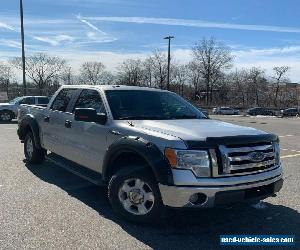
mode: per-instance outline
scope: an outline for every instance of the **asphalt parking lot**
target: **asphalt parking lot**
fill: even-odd
[[[17,123],[0,125],[0,249],[138,249],[219,249],[219,235],[224,234],[294,234],[299,242],[300,232],[300,170],[300,118],[287,119],[267,117],[214,116],[214,118],[246,126],[251,126],[278,134],[280,136],[282,161],[284,168],[285,182],[283,188],[277,197],[268,198],[264,202],[255,205],[247,204],[230,207],[196,211],[169,211],[170,217],[157,226],[149,226],[133,225],[116,218],[109,205],[104,188],[100,188],[48,162],[36,167],[24,163],[23,146],[19,141],[16,134]]]

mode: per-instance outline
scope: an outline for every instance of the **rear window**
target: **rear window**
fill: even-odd
[[[39,97],[38,96],[37,101],[38,104],[47,105],[49,101],[49,98],[47,97]]]

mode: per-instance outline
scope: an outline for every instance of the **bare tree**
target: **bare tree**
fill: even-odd
[[[275,107],[277,107],[278,93],[279,95],[280,86],[283,82],[283,80],[287,82],[289,80],[285,78],[285,77],[290,68],[291,67],[285,66],[277,66],[273,68],[275,81],[274,86],[275,88],[274,99],[273,103]]]
[[[255,105],[260,105],[260,93],[263,94],[267,93],[262,91],[266,86],[266,82],[267,82],[266,78],[264,76],[265,70],[256,67],[252,67],[249,71],[249,83],[250,91],[248,92],[252,92],[254,93]]]
[[[144,78],[142,65],[142,61],[139,59],[128,59],[124,61],[123,61],[119,67],[118,75],[119,81],[122,84],[127,85],[138,86],[142,86],[143,84],[143,78]]]
[[[172,69],[172,80],[171,84],[175,86],[176,87],[175,90],[177,89],[176,93],[177,92],[183,96],[184,94],[184,87],[187,83],[187,79],[188,69],[187,65],[173,64]]]
[[[248,72],[245,68],[240,70],[236,69],[235,72],[228,74],[227,79],[227,81],[230,85],[230,90],[231,88],[230,94],[230,98],[234,104],[239,106],[246,107],[247,101],[247,93],[248,87],[247,82],[248,84],[249,78]]]
[[[102,74],[101,79],[102,84],[105,85],[113,85],[115,83],[116,79],[115,80],[115,75],[108,71],[104,71]]]
[[[167,75],[167,57],[162,51],[158,50],[157,50],[153,52],[149,59],[152,64],[153,68],[153,75],[154,85],[162,89],[165,89],[166,85]]]
[[[82,84],[97,85],[103,84],[102,80],[105,67],[103,63],[99,62],[86,62],[81,65],[80,74],[80,79],[82,83]]]
[[[212,80],[216,81],[218,77],[218,74],[224,70],[231,68],[232,66],[233,57],[229,48],[224,45],[220,42],[216,41],[214,38],[204,39],[198,43],[192,48],[194,60],[198,70],[202,76],[205,80],[206,88],[206,104],[209,105],[209,93],[211,89]]]
[[[0,62],[0,87],[4,89],[7,93],[9,91],[9,87],[13,77],[12,67],[7,63],[3,62]]]
[[[53,79],[57,78],[65,67],[67,62],[65,60],[55,56],[50,56],[46,54],[42,53],[38,53],[31,56],[26,56],[26,74],[38,87],[40,94],[43,94],[43,91]],[[22,70],[22,60],[19,56],[11,61],[12,65],[14,65],[17,69]]]
[[[154,67],[152,63],[152,62],[151,58],[148,58],[144,60],[143,65],[144,80],[144,84],[149,87],[152,87],[153,83],[153,79]]]
[[[74,75],[71,67],[67,66],[62,70],[60,77],[63,83],[63,84],[67,85],[71,85],[75,84],[75,75]]]
[[[200,97],[199,89],[201,84],[202,84],[203,80],[202,75],[198,69],[197,63],[195,61],[191,61],[187,66],[187,76],[188,80],[192,86],[194,90],[194,91],[193,95],[195,99],[197,95],[198,96]]]

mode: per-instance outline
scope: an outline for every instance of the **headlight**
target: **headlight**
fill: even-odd
[[[210,162],[209,158],[208,151],[204,150],[177,150],[169,148],[165,148],[165,154],[171,166],[171,167],[179,169],[185,169],[192,170],[197,177],[206,177],[210,176]]]

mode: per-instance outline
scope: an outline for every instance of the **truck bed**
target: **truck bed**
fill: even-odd
[[[22,120],[24,116],[29,114],[33,116],[38,120],[36,121],[40,121],[40,118],[44,116],[44,111],[48,108],[42,106],[32,105],[22,104],[19,109],[17,119],[18,119],[18,123]]]

